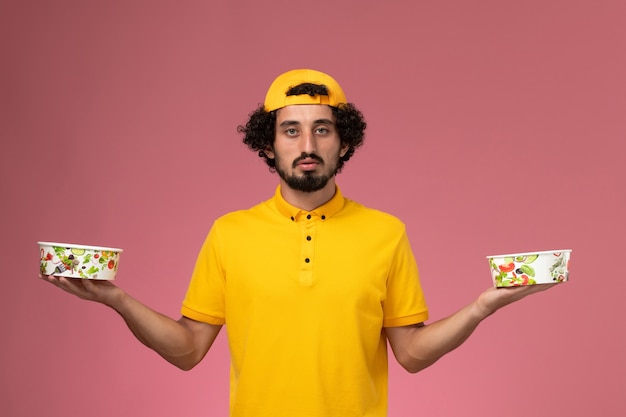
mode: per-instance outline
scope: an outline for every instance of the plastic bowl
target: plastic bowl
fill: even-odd
[[[570,249],[532,252],[490,256],[487,257],[489,263],[494,286],[499,287],[505,287],[540,284],[559,283],[568,281],[569,275],[569,262],[571,253]]]
[[[114,248],[54,242],[37,242],[40,250],[40,272],[44,275],[51,275],[67,277],[100,280],[114,280],[117,272],[120,254],[123,250],[118,248]]]

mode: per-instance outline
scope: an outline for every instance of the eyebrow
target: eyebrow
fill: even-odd
[[[301,124],[301,122],[293,120],[286,120],[282,122],[281,122],[279,126],[282,127],[288,126],[299,125]],[[315,125],[323,124],[334,125],[333,121],[329,119],[318,119],[313,122],[314,126]]]

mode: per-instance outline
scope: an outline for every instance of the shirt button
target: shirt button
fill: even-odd
[[[308,263],[310,262],[310,259],[309,258],[305,258],[305,262]]]
[[[307,236],[306,239],[308,241],[312,240],[311,239],[311,236]]]
[[[322,215],[321,218],[323,220],[325,220],[326,216],[324,215]]]
[[[309,213],[307,216],[307,219],[311,219],[311,215]]]
[[[292,215],[291,219],[293,222],[295,220],[293,216]]]

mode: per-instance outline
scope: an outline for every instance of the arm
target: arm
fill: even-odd
[[[199,363],[209,349],[220,331],[221,326],[202,323],[183,317],[176,321],[151,309],[130,296],[110,281],[94,281],[86,279],[70,279],[62,277],[48,276],[40,277],[71,294],[83,299],[98,302],[108,306],[120,314],[132,332],[139,341],[156,352],[169,362],[184,370],[189,370]]]
[[[545,290],[552,287],[552,285],[533,285],[513,288],[491,288],[484,292],[473,302],[450,316],[428,325],[420,324],[398,327],[389,327],[385,329],[391,347],[398,362],[408,371],[413,373],[418,372],[433,364],[446,354],[460,346],[474,331],[481,322],[499,309],[531,294]]]

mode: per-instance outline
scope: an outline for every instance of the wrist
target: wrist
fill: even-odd
[[[113,287],[106,296],[101,302],[107,306],[121,313],[126,308],[125,306],[129,304],[130,298],[123,290],[118,287]]]
[[[472,315],[478,322],[482,321],[494,313],[495,313],[496,309],[490,307],[485,301],[482,295],[471,304]]]

